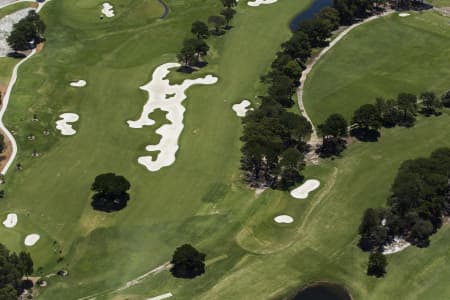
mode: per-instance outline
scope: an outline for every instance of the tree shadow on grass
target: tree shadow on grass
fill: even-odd
[[[352,136],[363,142],[377,142],[380,136],[380,132],[376,130],[372,129],[359,128],[355,128],[350,131],[351,136]]]

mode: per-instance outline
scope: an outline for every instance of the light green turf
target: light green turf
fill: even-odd
[[[264,90],[258,81],[273,59],[279,44],[288,38],[287,20],[308,3],[285,0],[269,6],[252,8],[240,3],[233,29],[225,36],[209,40],[212,48],[208,67],[192,77],[211,72],[220,78],[216,85],[191,87],[186,101],[185,126],[175,164],[156,173],[150,173],[136,162],[137,156],[145,154],[144,146],[155,140],[154,127],[131,131],[125,122],[138,116],[148,96],[137,87],[149,81],[153,69],[160,64],[173,60],[192,21],[218,12],[220,3],[212,0],[167,1],[172,10],[167,20],[159,20],[157,14],[136,18],[141,13],[143,0],[115,0],[117,18],[99,20],[100,0],[54,0],[42,11],[49,28],[45,50],[23,65],[7,115],[7,124],[17,132],[20,153],[18,159],[24,166],[22,173],[12,169],[7,178],[6,198],[0,201],[0,212],[19,212],[19,225],[13,230],[0,229],[0,240],[15,250],[21,249],[24,235],[30,232],[40,232],[44,239],[31,249],[36,265],[44,267],[44,274],[65,267],[71,272],[68,278],[51,277],[47,288],[39,290],[42,299],[75,299],[96,294],[98,299],[144,299],[172,291],[175,299],[271,299],[286,295],[312,280],[330,280],[345,284],[357,299],[436,299],[449,293],[450,270],[446,265],[449,259],[450,232],[446,226],[433,238],[431,247],[424,250],[410,249],[389,258],[389,277],[379,280],[366,277],[364,273],[367,256],[356,247],[358,225],[364,208],[383,205],[398,167],[403,160],[427,154],[440,145],[450,146],[448,112],[438,118],[421,118],[415,128],[384,130],[379,143],[353,144],[342,159],[324,162],[318,167],[307,167],[306,177],[321,179],[322,186],[306,200],[293,200],[287,193],[267,191],[258,197],[240,183],[239,160],[240,122],[231,109],[231,104],[246,98],[252,100]],[[365,44],[365,37],[373,32],[382,32],[380,48],[388,47],[388,40],[403,43],[419,38],[441,49],[432,49],[436,53],[448,51],[447,44],[434,31],[435,27],[444,29],[446,19],[427,13],[417,18],[408,18],[409,26],[393,17],[363,26],[352,43],[353,32],[341,44],[357,44],[363,52],[377,43]],[[320,67],[312,73],[305,92],[307,106],[313,99],[307,94],[320,89],[326,94],[332,90],[343,99],[353,99],[354,94],[373,81],[373,89],[380,91],[386,82],[373,80],[360,66],[376,70],[381,62],[394,61],[401,65],[410,64],[428,74],[435,65],[410,58],[423,55],[423,47],[411,47],[403,57],[386,50],[386,58],[368,60],[354,53],[346,66],[354,78],[367,77],[341,95],[326,77]],[[207,274],[194,280],[175,279],[166,271],[150,276],[134,287],[115,293],[109,293],[131,280],[168,261],[174,248],[188,241],[207,254]],[[132,182],[131,201],[125,210],[112,214],[93,212],[89,203],[89,187],[96,174],[113,171],[126,176]],[[77,112],[80,116],[75,137],[60,137],[54,129],[54,122],[60,112]],[[341,62],[349,55],[336,49],[324,58],[323,67]],[[296,218],[294,224],[276,225],[271,219],[284,212]],[[87,87],[78,89],[68,87],[69,80],[87,79]],[[325,101],[315,110],[311,108],[313,119],[331,107]],[[62,251],[63,263],[55,264],[59,255],[53,252],[53,240]],[[428,79],[413,82],[414,89],[421,90],[429,85]],[[351,112],[351,102],[340,106],[343,113]],[[47,126],[53,133],[45,138],[41,132]],[[43,154],[32,160],[31,153],[34,148]],[[30,143],[25,136],[35,132],[36,140]],[[398,27],[412,28],[398,37]],[[352,80],[347,78],[338,87],[343,90]],[[39,116],[40,122],[30,122],[33,112]],[[448,69],[450,61],[440,62],[441,69]],[[385,76],[398,76],[393,69],[388,69]],[[157,118],[159,125],[164,119],[159,111]],[[170,77],[175,81],[180,81],[179,75]],[[429,88],[443,89],[441,84]]]
[[[400,17],[396,14],[358,27],[354,30],[333,48],[315,65],[305,86],[304,96],[306,100],[305,107],[315,124],[322,122],[330,113],[339,112],[349,119],[356,108],[363,104],[375,102],[375,98],[380,96],[390,98],[396,97],[399,92],[410,92],[418,94],[428,89],[440,93],[450,88],[450,70],[447,64],[450,53],[450,28],[448,23],[449,19],[432,12],[424,13],[411,12],[411,17]],[[340,57],[336,61],[335,56]]]

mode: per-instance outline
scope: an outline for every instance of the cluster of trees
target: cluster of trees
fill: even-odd
[[[318,129],[323,139],[322,144],[317,150],[317,151],[321,157],[325,157],[338,156],[346,147],[346,141],[345,139],[348,135],[348,124],[344,117],[340,114],[335,113],[330,115],[325,121],[324,123],[318,125]]]
[[[388,1],[386,0],[333,0],[333,6],[339,13],[339,17],[341,25],[349,25],[358,20],[363,19],[373,14],[378,11],[382,10]],[[409,1],[411,0],[404,0]]]
[[[205,259],[206,255],[200,252],[189,244],[184,244],[176,249],[174,253],[171,261],[172,267],[170,271],[173,276],[179,278],[186,278],[190,279],[202,275],[205,271]]]
[[[97,176],[94,181],[90,189],[96,193],[93,195],[91,204],[94,209],[106,212],[118,211],[126,207],[127,203],[130,198],[129,194],[127,192],[131,186],[127,179],[125,177],[111,173],[106,173]]]
[[[35,45],[43,41],[44,39],[43,35],[45,31],[46,27],[45,23],[42,21],[36,11],[30,10],[27,16],[14,25],[11,34],[8,36],[7,41],[11,48],[17,51],[23,51],[31,49]]]
[[[413,160],[405,161],[400,168],[391,189],[392,194],[388,199],[388,207],[375,209],[371,208],[366,210],[359,228],[360,239],[359,246],[363,251],[382,252],[385,245],[392,243],[395,237],[401,238],[418,247],[427,247],[430,242],[429,237],[440,228],[444,217],[450,215],[450,148],[441,148],[434,151],[429,158],[420,158]]]
[[[441,114],[440,109],[443,105],[450,106],[450,92],[445,93],[440,100],[434,92],[422,92],[419,97],[410,93],[400,93],[396,99],[390,99],[386,100],[382,98],[377,98],[375,104],[366,104],[361,106],[354,112],[352,120],[352,134],[362,140],[369,140],[376,139],[379,135],[378,130],[382,127],[390,128],[397,126],[411,127],[415,125],[417,113],[421,113],[427,116]]]
[[[226,31],[222,30],[231,28],[230,23],[236,13],[234,8],[237,4],[236,0],[222,0],[223,7],[219,15],[216,15],[208,17],[208,24],[203,21],[195,21],[191,27],[191,32],[196,38],[188,38],[183,41],[183,45],[177,56],[179,61],[183,66],[184,70],[191,71],[193,66],[201,66],[202,57],[206,56],[210,48],[206,41],[211,34],[216,35],[221,35]],[[214,28],[210,31],[209,23]]]
[[[28,276],[32,274],[33,270],[33,262],[30,255],[31,254],[21,251],[18,256],[16,253],[12,253],[2,244],[0,244],[0,299],[6,299],[8,300],[17,299],[22,292],[26,281],[22,280],[23,276]]]

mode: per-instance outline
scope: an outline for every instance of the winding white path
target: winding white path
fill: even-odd
[[[33,49],[31,53],[27,57],[23,59],[14,67],[11,78],[5,93],[3,97],[2,105],[0,111],[0,130],[3,131],[11,143],[12,148],[11,155],[8,159],[7,163],[5,165],[1,171],[0,174],[5,175],[14,160],[17,153],[17,145],[16,141],[11,133],[5,126],[3,122],[3,117],[8,105],[12,90],[14,86],[17,79],[18,70],[20,66],[28,60],[36,53],[36,49]],[[35,10],[38,12],[43,8],[45,4],[51,0],[46,1],[38,4],[38,8]],[[23,2],[36,2],[34,1],[23,0],[25,1],[17,1],[12,3]],[[0,9],[4,7],[13,4],[11,3],[7,4],[7,5],[0,7]]]
[[[316,63],[333,47],[351,31],[355,28],[361,25],[366,23],[388,15],[395,11],[388,11],[382,14],[373,16],[366,19],[361,22],[354,24],[347,28],[339,34],[336,38],[331,41],[327,47],[323,48],[319,54],[307,65],[305,70],[302,73],[300,80],[300,85],[297,91],[298,103],[301,114],[311,123],[313,132],[312,133],[309,141],[308,142],[311,146],[311,152],[307,154],[314,157],[316,147],[322,142],[318,135],[315,127],[308,114],[305,109],[303,99],[303,88],[309,74]]]

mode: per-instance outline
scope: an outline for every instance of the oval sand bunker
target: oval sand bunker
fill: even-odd
[[[289,224],[293,222],[294,220],[291,216],[285,215],[280,215],[276,217],[275,216],[274,221],[277,223],[282,223]]]
[[[16,226],[18,221],[18,219],[17,214],[13,213],[11,213],[7,215],[7,217],[3,223],[3,225],[7,228],[12,228]]]
[[[62,135],[72,135],[76,134],[76,130],[73,129],[72,125],[67,123],[72,123],[77,121],[79,120],[79,116],[77,114],[73,113],[64,113],[59,116],[61,120],[56,121],[56,129],[60,131]]]
[[[70,86],[75,87],[81,88],[79,87],[85,87],[87,83],[85,80],[80,80],[76,81],[70,82]]]
[[[305,199],[308,197],[309,193],[317,189],[320,185],[320,181],[319,181],[315,179],[312,179],[308,180],[303,184],[290,192],[291,196],[298,199]]]
[[[31,234],[27,235],[24,241],[24,244],[27,246],[33,246],[39,241],[40,237],[40,235],[38,234]]]

